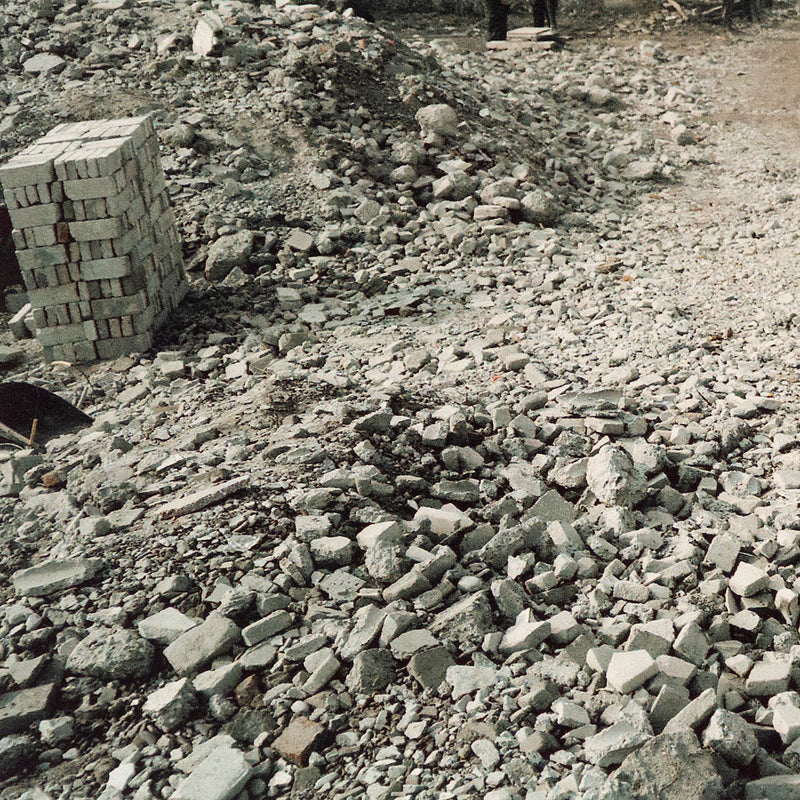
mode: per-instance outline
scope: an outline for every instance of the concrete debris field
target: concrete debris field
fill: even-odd
[[[800,33],[795,5],[777,0],[756,26],[736,19],[733,32],[672,8],[562,14],[563,47],[487,50],[479,21],[433,14],[368,22],[331,4],[101,0],[6,1],[0,10],[0,168],[26,286],[2,277],[1,384],[51,392],[79,413],[33,437],[35,412],[1,409],[16,435],[0,452],[0,800],[457,800],[777,800],[800,797],[800,410],[797,379],[800,138],[794,113]]]

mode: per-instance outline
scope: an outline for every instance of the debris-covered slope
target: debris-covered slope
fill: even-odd
[[[94,5],[9,5],[1,11],[4,107],[0,127],[4,156],[60,120],[154,110],[163,142],[163,159],[195,284],[152,352],[93,367],[41,365],[33,339],[6,340],[3,375],[55,390],[94,417],[91,425],[32,450],[1,450],[0,766],[3,798],[255,798],[259,797],[560,799],[765,797],[797,790],[798,450],[797,406],[792,377],[795,319],[783,294],[762,281],[794,239],[793,163],[763,179],[750,155],[738,162],[708,114],[718,105],[713,55],[688,58],[650,40],[617,46],[581,41],[561,53],[456,53],[445,44],[403,43],[385,30],[312,7],[214,3],[220,23],[187,4],[163,1],[115,10]],[[713,180],[740,194],[718,217],[681,217],[699,198],[678,196],[680,182]],[[731,267],[745,257],[754,287],[726,288]],[[712,164],[717,153],[741,169],[735,184]],[[757,223],[762,203],[772,210],[768,228]]]

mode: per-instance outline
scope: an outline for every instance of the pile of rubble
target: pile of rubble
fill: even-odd
[[[116,98],[126,112],[144,89],[157,98],[166,177],[192,267],[205,272],[152,350],[86,372],[41,365],[34,340],[6,341],[0,360],[12,379],[47,383],[95,417],[92,426],[30,450],[0,450],[0,551],[8,580],[0,590],[0,798],[191,800],[274,797],[600,800],[797,797],[800,791],[799,458],[798,408],[789,378],[795,319],[775,296],[739,339],[714,333],[725,312],[706,286],[697,295],[713,308],[702,316],[686,297],[691,263],[724,245],[756,262],[763,251],[745,226],[686,232],[684,247],[670,247],[649,199],[673,176],[706,162],[714,75],[650,42],[614,51],[594,43],[550,54],[456,54],[445,44],[401,43],[386,31],[318,7],[220,2],[204,12],[165,0],[134,9],[106,0],[89,5],[12,4],[0,14],[6,105],[0,123],[4,157],[46,131],[44,111],[80,97]],[[793,237],[788,201],[771,233]]]

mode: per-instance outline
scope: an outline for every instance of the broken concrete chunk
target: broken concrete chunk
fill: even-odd
[[[217,485],[213,485],[172,501],[160,507],[159,516],[163,519],[174,518],[201,510],[224,500],[250,485],[250,476],[241,476]]]
[[[197,700],[193,686],[189,679],[184,678],[167,684],[149,695],[143,706],[143,712],[154,719],[157,726],[162,730],[168,732],[174,730],[190,717],[197,706]]]
[[[241,751],[228,747],[212,749],[192,770],[188,777],[181,782],[172,796],[176,800],[231,800],[239,794],[247,783],[253,770]]]
[[[273,742],[272,747],[285,758],[302,766],[307,763],[308,756],[320,740],[325,732],[324,726],[318,722],[309,719],[305,717],[295,717]]]
[[[747,693],[752,696],[771,696],[787,690],[789,685],[791,670],[791,665],[789,661],[777,660],[773,661],[765,660],[755,664],[748,675],[745,686]]]
[[[101,624],[90,628],[89,634],[74,647],[67,658],[66,666],[68,671],[81,675],[86,675],[108,680],[127,680],[148,677],[152,672],[156,653],[151,643],[129,629],[110,630]]]
[[[619,764],[632,752],[639,748],[653,736],[636,728],[627,722],[618,722],[589,738],[585,743],[585,754],[590,763],[600,767],[605,768]]]
[[[480,666],[454,665],[446,669],[446,680],[452,687],[451,695],[453,700],[480,689],[492,687],[497,680],[497,669],[490,666]]]
[[[643,474],[635,467],[631,458],[627,451],[621,447],[613,445],[607,445],[596,454],[588,459],[586,475],[588,486],[600,502],[608,506],[619,506],[631,508],[638,504],[644,497],[646,492],[646,483]]]
[[[183,676],[197,672],[215,657],[229,651],[241,637],[239,628],[231,620],[213,612],[199,625],[187,631],[170,644],[164,651],[164,655],[178,674]]]
[[[101,559],[76,558],[70,559],[51,560],[30,568],[15,572],[12,577],[12,583],[18,595],[25,596],[44,597],[65,589],[80,585],[92,579],[104,567]]]
[[[703,734],[703,744],[718,753],[730,763],[736,766],[745,766],[751,763],[755,757],[759,747],[755,734],[750,726],[736,713],[722,709],[717,709],[712,716]]]
[[[714,765],[712,755],[701,747],[694,733],[688,730],[664,733],[649,740],[626,758],[613,776],[624,785],[628,786],[633,798],[657,797],[661,800],[685,800],[692,798],[707,800],[721,800],[723,793],[722,780]]]
[[[704,691],[687,705],[668,722],[664,729],[664,734],[679,733],[691,729],[698,729],[712,714],[716,707],[716,691],[712,687]]]
[[[606,679],[613,688],[624,694],[632,691],[640,687],[656,674],[657,670],[656,662],[646,650],[634,650],[636,651],[618,652],[614,653],[610,660],[606,673]]]
[[[54,701],[57,688],[55,684],[51,683],[0,695],[0,737],[25,731],[32,722],[46,719]]]
[[[729,581],[729,588],[736,594],[743,597],[751,597],[766,588],[769,584],[769,575],[763,570],[753,565],[746,562],[740,562]]]
[[[168,607],[139,622],[137,627],[142,638],[153,640],[165,645],[169,645],[182,634],[199,624],[200,620],[188,617],[176,609]]]

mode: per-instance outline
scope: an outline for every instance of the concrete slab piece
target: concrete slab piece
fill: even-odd
[[[176,800],[231,800],[245,787],[253,769],[240,751],[230,748],[220,748],[207,755],[180,785],[172,796]]]

